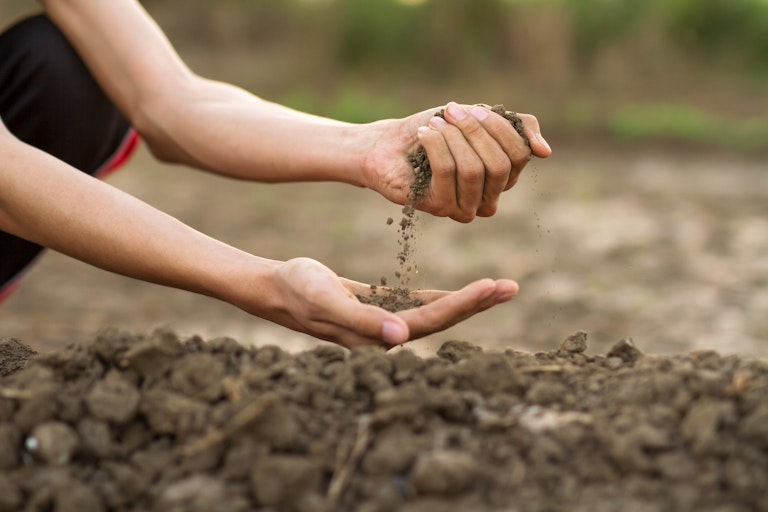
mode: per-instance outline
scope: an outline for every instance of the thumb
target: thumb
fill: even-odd
[[[398,345],[404,343],[410,339],[410,330],[406,321],[393,313],[374,305],[369,305],[361,304],[353,311],[347,310],[345,317],[350,321],[345,327],[359,335],[371,339],[379,340],[389,345]]]
[[[393,314],[389,314],[383,319],[381,327],[381,338],[383,341],[392,345],[398,345],[404,343],[409,340],[410,334],[408,326],[403,319]]]

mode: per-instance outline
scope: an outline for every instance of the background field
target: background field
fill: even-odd
[[[412,346],[425,354],[445,339],[464,338],[489,348],[551,349],[575,329],[588,331],[593,349],[601,350],[621,338],[632,337],[646,351],[665,353],[704,348],[748,355],[768,355],[768,289],[767,121],[768,3],[756,0],[678,1],[553,1],[433,0],[409,6],[390,1],[250,1],[154,0],[145,3],[191,66],[203,75],[234,82],[262,96],[308,111],[358,122],[402,115],[450,101],[505,103],[509,108],[537,114],[555,153],[549,160],[533,161],[519,185],[505,196],[499,215],[467,225],[423,217],[418,252],[421,288],[455,288],[482,276],[518,278],[522,292],[513,302]],[[178,167],[157,164],[143,151],[110,182],[211,235],[258,254],[281,259],[302,255],[317,258],[347,277],[372,282],[395,271],[397,233],[384,222],[398,209],[369,192],[336,185],[245,186]],[[315,342],[209,299],[109,275],[57,254],[48,254],[0,311],[0,336],[15,336],[41,349],[89,339],[95,330],[107,325],[143,332],[164,324],[184,334],[236,337],[239,341],[302,348]],[[30,2],[6,2],[0,9],[0,25],[35,7]]]

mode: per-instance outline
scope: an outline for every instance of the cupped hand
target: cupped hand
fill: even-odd
[[[351,348],[367,345],[381,346],[389,349],[406,342],[444,330],[486,309],[510,300],[517,293],[518,285],[514,281],[485,279],[472,283],[458,291],[418,291],[413,294],[425,304],[421,308],[392,313],[376,306],[361,303],[355,295],[370,293],[369,285],[341,278],[325,265],[308,258],[295,258],[279,265],[275,272],[273,302],[279,305],[266,314],[259,312],[261,316],[292,329]]]
[[[469,222],[477,216],[487,217],[496,214],[500,195],[514,186],[532,155],[545,158],[551,154],[551,149],[541,134],[538,121],[533,115],[517,114],[523,122],[525,135],[530,143],[530,147],[507,120],[483,106],[460,105],[451,101],[445,108],[444,119],[434,115],[440,108],[431,109],[403,119],[378,123],[381,134],[366,159],[365,168],[371,187],[393,202],[400,204],[410,204],[409,193],[414,174],[408,158],[420,145],[425,148],[432,168],[432,178],[428,191],[416,207],[437,216],[449,217],[460,222]]]

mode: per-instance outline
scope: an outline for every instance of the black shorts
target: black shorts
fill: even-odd
[[[126,119],[103,93],[75,51],[62,34],[45,16],[39,15],[21,21],[0,35],[0,117],[8,129],[19,139],[93,176],[101,177],[124,162],[139,140]],[[9,295],[24,272],[43,250],[41,246],[0,231],[0,302]]]

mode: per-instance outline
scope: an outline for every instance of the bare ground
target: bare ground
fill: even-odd
[[[763,162],[728,154],[662,148],[628,149],[609,144],[552,141],[556,153],[548,160],[532,161],[517,187],[505,195],[498,215],[466,225],[422,216],[416,256],[420,270],[415,287],[454,289],[480,277],[509,277],[519,280],[522,290],[516,299],[444,332],[411,344],[412,351],[430,355],[446,339],[467,339],[489,350],[511,347],[529,351],[553,349],[564,336],[578,329],[588,332],[594,349],[601,352],[621,338],[631,338],[647,352],[663,354],[705,349],[747,356],[768,356],[768,288],[768,175]],[[280,260],[302,255],[319,259],[344,276],[375,284],[396,271],[397,231],[385,221],[400,210],[371,192],[333,184],[295,185],[248,185],[156,163],[143,151],[125,168],[108,181],[207,233],[249,251]],[[0,335],[16,337],[42,351],[90,339],[99,328],[110,326],[135,332],[147,332],[158,326],[170,327],[181,335],[231,336],[246,344],[276,344],[293,351],[315,346],[314,340],[252,317],[218,301],[115,276],[51,252],[28,274],[19,291],[0,308]]]
[[[330,345],[290,354],[275,346],[245,348],[230,338],[181,340],[168,330],[145,336],[106,329],[85,348],[75,346],[34,358],[19,372],[18,365],[30,351],[11,338],[0,342],[0,362],[0,510],[121,511],[408,511],[456,511],[533,512],[558,511],[739,512],[768,510],[764,492],[768,481],[768,364],[702,350],[679,356],[646,356],[628,341],[616,343],[605,355],[588,351],[586,333],[573,333],[555,350],[533,354],[511,350],[491,353],[466,342],[447,342],[433,357],[421,358],[406,349],[384,353],[379,349],[344,350]]]

